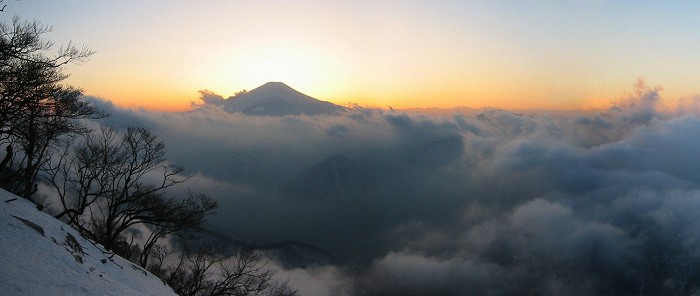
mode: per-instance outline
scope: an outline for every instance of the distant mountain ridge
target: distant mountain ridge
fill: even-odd
[[[249,115],[264,116],[272,116],[305,115],[309,116],[320,115],[331,115],[340,113],[346,111],[347,108],[328,102],[319,100],[297,91],[282,82],[269,82],[248,92],[232,96],[223,101],[222,106],[225,111],[233,113],[237,112]]]
[[[221,255],[228,256],[236,256],[239,251],[244,250],[250,250],[261,251],[267,257],[276,261],[286,268],[305,268],[311,266],[338,265],[339,261],[330,253],[314,245],[291,239],[287,239],[274,243],[253,243],[231,238],[223,234],[212,230],[202,228],[198,228],[193,231],[185,232],[175,239],[182,239],[181,243],[189,243],[189,247],[194,247],[195,249],[213,246],[221,246],[222,248],[217,250]]]

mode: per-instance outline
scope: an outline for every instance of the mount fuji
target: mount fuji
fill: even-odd
[[[229,98],[223,101],[222,106],[225,111],[233,113],[238,112],[249,115],[264,116],[309,115],[307,116],[320,115],[331,115],[340,113],[346,110],[347,108],[328,102],[319,100],[297,91],[282,82],[269,82],[248,92],[229,97]]]

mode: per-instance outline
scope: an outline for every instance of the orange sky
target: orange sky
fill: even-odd
[[[549,108],[560,109],[601,107],[631,91],[633,85],[641,76],[652,85],[663,85],[666,100],[700,94],[700,41],[695,36],[700,28],[700,5],[682,1],[665,4],[642,4],[630,1],[569,1],[534,3],[506,1],[323,1],[173,1],[51,1],[26,0],[10,3],[3,17],[7,20],[13,14],[54,26],[54,31],[46,36],[57,44],[74,43],[88,46],[97,52],[86,64],[69,66],[66,70],[72,75],[68,82],[85,89],[86,94],[107,98],[118,105],[163,110],[185,110],[198,98],[198,90],[209,89],[226,97],[242,89],[251,89],[270,81],[281,81],[310,96],[340,104],[355,103],[367,106],[403,108],[416,107],[448,107]]]

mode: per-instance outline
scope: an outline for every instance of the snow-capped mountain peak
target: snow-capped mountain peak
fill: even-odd
[[[235,96],[230,97],[223,102],[223,109],[229,112],[238,112],[250,115],[277,116],[296,115],[306,115],[310,116],[326,114],[327,115],[340,113],[347,108],[324,101],[318,100],[295,90],[282,82],[269,82],[252,90]]]

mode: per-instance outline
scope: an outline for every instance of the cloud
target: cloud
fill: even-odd
[[[201,90],[199,91],[200,95],[200,99],[202,102],[201,104],[205,105],[210,104],[208,105],[220,106],[223,104],[225,99],[220,95],[208,90]],[[198,104],[194,102],[193,101],[193,106],[198,106]]]
[[[285,271],[289,278],[311,294],[404,295],[462,295],[466,291],[484,295],[548,295],[640,294],[653,295],[692,294],[700,291],[700,219],[700,177],[694,155],[700,155],[700,119],[697,104],[690,99],[673,111],[663,106],[659,87],[650,88],[640,81],[631,95],[617,102],[613,108],[596,112],[516,113],[488,108],[468,115],[434,116],[398,111],[355,109],[342,115],[315,116],[259,117],[227,113],[210,103],[191,112],[165,113],[120,109],[102,102],[112,115],[107,121],[111,125],[143,124],[166,142],[169,158],[194,174],[191,186],[216,198],[222,206],[216,215],[208,219],[208,227],[235,238],[258,242],[273,242],[291,238],[318,246],[337,256],[347,268],[323,267]],[[309,179],[340,183],[317,186],[312,198],[285,185],[315,186]],[[322,188],[342,188],[354,182],[372,183],[368,190],[345,190],[343,194]],[[347,166],[329,160],[340,154],[354,164]],[[299,177],[316,167],[315,176],[334,176],[306,179]]]
[[[506,295],[510,294],[529,295],[558,294],[584,295],[599,294],[601,288],[624,290],[624,285],[634,281],[633,267],[635,242],[627,236],[625,232],[611,225],[578,219],[570,207],[540,199],[536,199],[520,206],[506,216],[489,220],[474,226],[464,232],[461,237],[461,246],[455,254],[430,255],[430,250],[394,252],[375,262],[367,278],[368,295],[426,295],[430,294],[451,295],[462,295],[466,290],[482,295]]]
[[[337,296],[349,296],[355,294],[354,283],[345,272],[334,266],[327,266],[313,267],[305,269],[300,268],[288,270],[281,268],[283,267],[276,266],[277,273],[275,274],[275,278],[281,281],[286,281],[292,284],[293,287],[298,290],[300,295]]]

